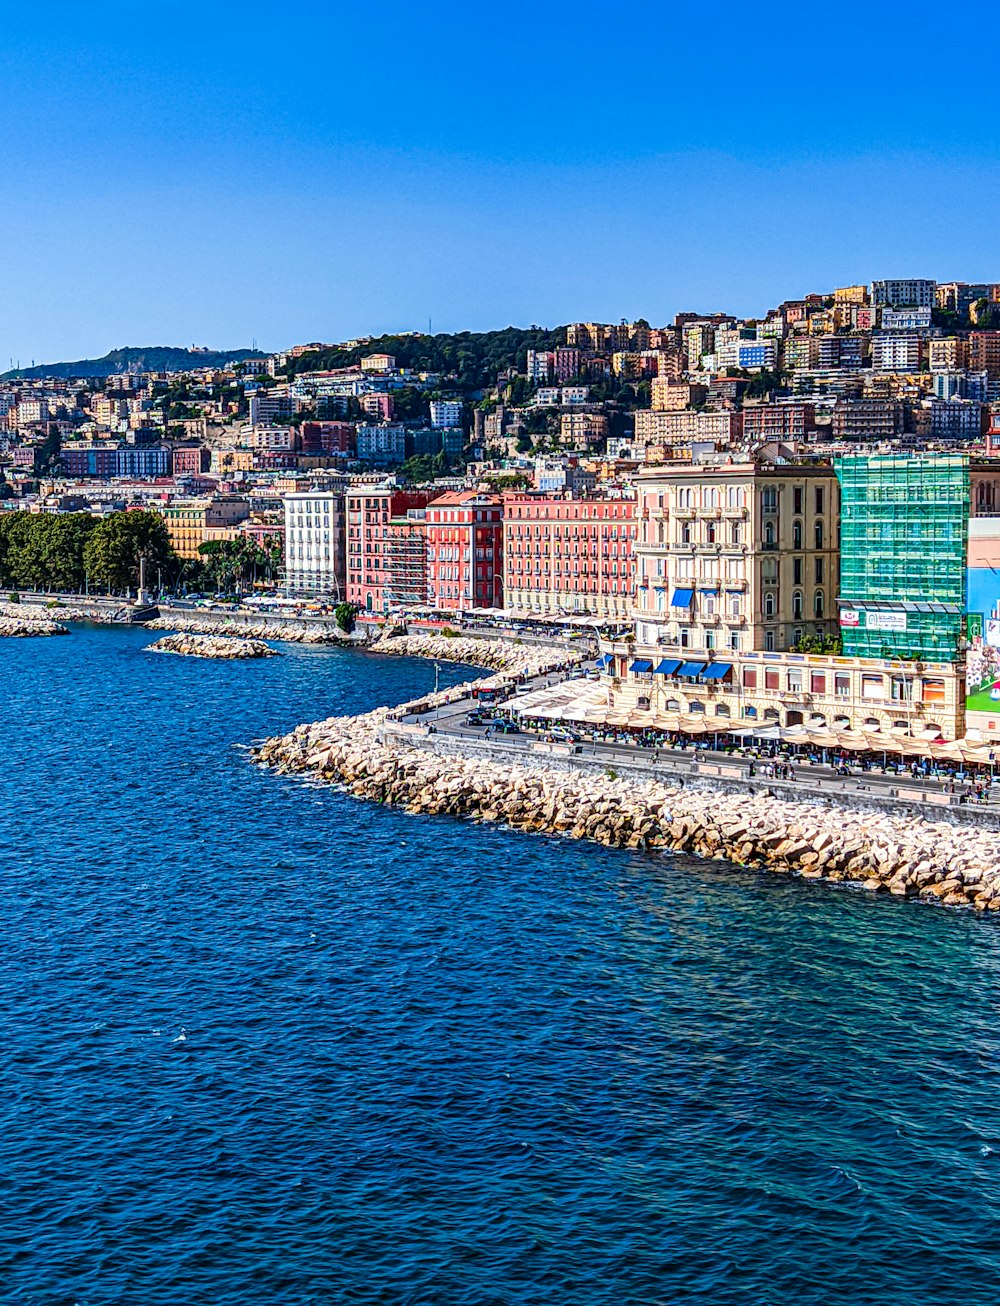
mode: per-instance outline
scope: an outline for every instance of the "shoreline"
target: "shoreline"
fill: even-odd
[[[395,707],[298,726],[290,734],[265,740],[250,750],[256,762],[282,775],[304,776],[343,786],[356,798],[400,807],[412,814],[450,815],[503,824],[514,830],[590,840],[608,847],[690,853],[735,864],[985,912],[1000,912],[1000,842],[993,833],[919,815],[898,816],[871,809],[779,797],[760,789],[737,796],[703,779],[697,787],[649,779],[621,779],[610,767],[597,774],[568,770],[562,757],[501,760],[472,757],[436,738],[434,750],[422,748],[395,724],[401,715],[423,711],[468,695],[469,683]],[[505,666],[478,686],[510,685],[511,679],[528,673],[524,649],[508,642],[492,655]],[[443,656],[436,652],[418,653],[415,644],[437,648],[442,637],[398,636],[380,642],[405,656]],[[565,650],[548,649],[553,668]]]

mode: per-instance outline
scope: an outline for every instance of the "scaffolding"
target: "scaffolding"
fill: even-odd
[[[427,546],[423,512],[418,516],[393,519],[389,524],[388,537],[385,544],[384,561],[385,583],[382,598],[390,607],[424,605],[428,600],[427,565]]]
[[[967,458],[961,455],[858,455],[834,459],[841,492],[840,621],[845,656],[946,663],[959,661],[963,649],[969,507],[969,471]]]

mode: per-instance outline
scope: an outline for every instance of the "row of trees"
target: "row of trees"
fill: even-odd
[[[13,588],[41,589],[80,592],[89,587],[122,593],[138,586],[141,557],[145,557],[148,578],[152,583],[159,573],[165,585],[174,583],[180,571],[180,561],[172,548],[163,518],[148,511],[115,512],[102,519],[86,513],[32,515],[20,512],[0,514],[0,584]]]

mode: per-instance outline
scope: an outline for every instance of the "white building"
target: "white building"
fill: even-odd
[[[872,371],[885,372],[912,373],[919,371],[924,351],[924,341],[918,336],[906,334],[875,335],[872,340]]]
[[[461,401],[443,400],[431,400],[430,405],[431,427],[436,429],[462,426],[463,405]]]
[[[881,326],[883,330],[916,331],[928,330],[932,325],[932,309],[928,306],[922,306],[900,309],[884,308],[881,317]]]
[[[284,499],[285,529],[285,582],[289,594],[320,595],[341,599],[346,592],[344,493],[336,491],[311,491],[289,494]]]

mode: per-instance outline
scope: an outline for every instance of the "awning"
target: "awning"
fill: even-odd
[[[712,662],[705,668],[700,677],[703,681],[718,680],[723,678],[732,671],[732,664],[717,662]]]
[[[690,607],[693,599],[693,590],[689,588],[678,588],[672,593],[670,607],[686,608]]]
[[[718,589],[715,587],[705,587],[699,586],[698,591],[699,595],[716,596],[718,595]]]
[[[682,664],[680,660],[674,659],[664,659],[659,662],[655,669],[655,674],[664,675],[674,675]]]
[[[614,663],[614,656],[610,654],[605,654],[597,659],[596,665],[599,667],[605,667]]]
[[[652,661],[643,659],[635,659],[630,666],[630,671],[634,673],[647,673],[652,671]]]
[[[693,678],[699,675],[705,668],[705,664],[701,662],[687,662],[680,667],[676,674],[680,677],[689,678]]]

